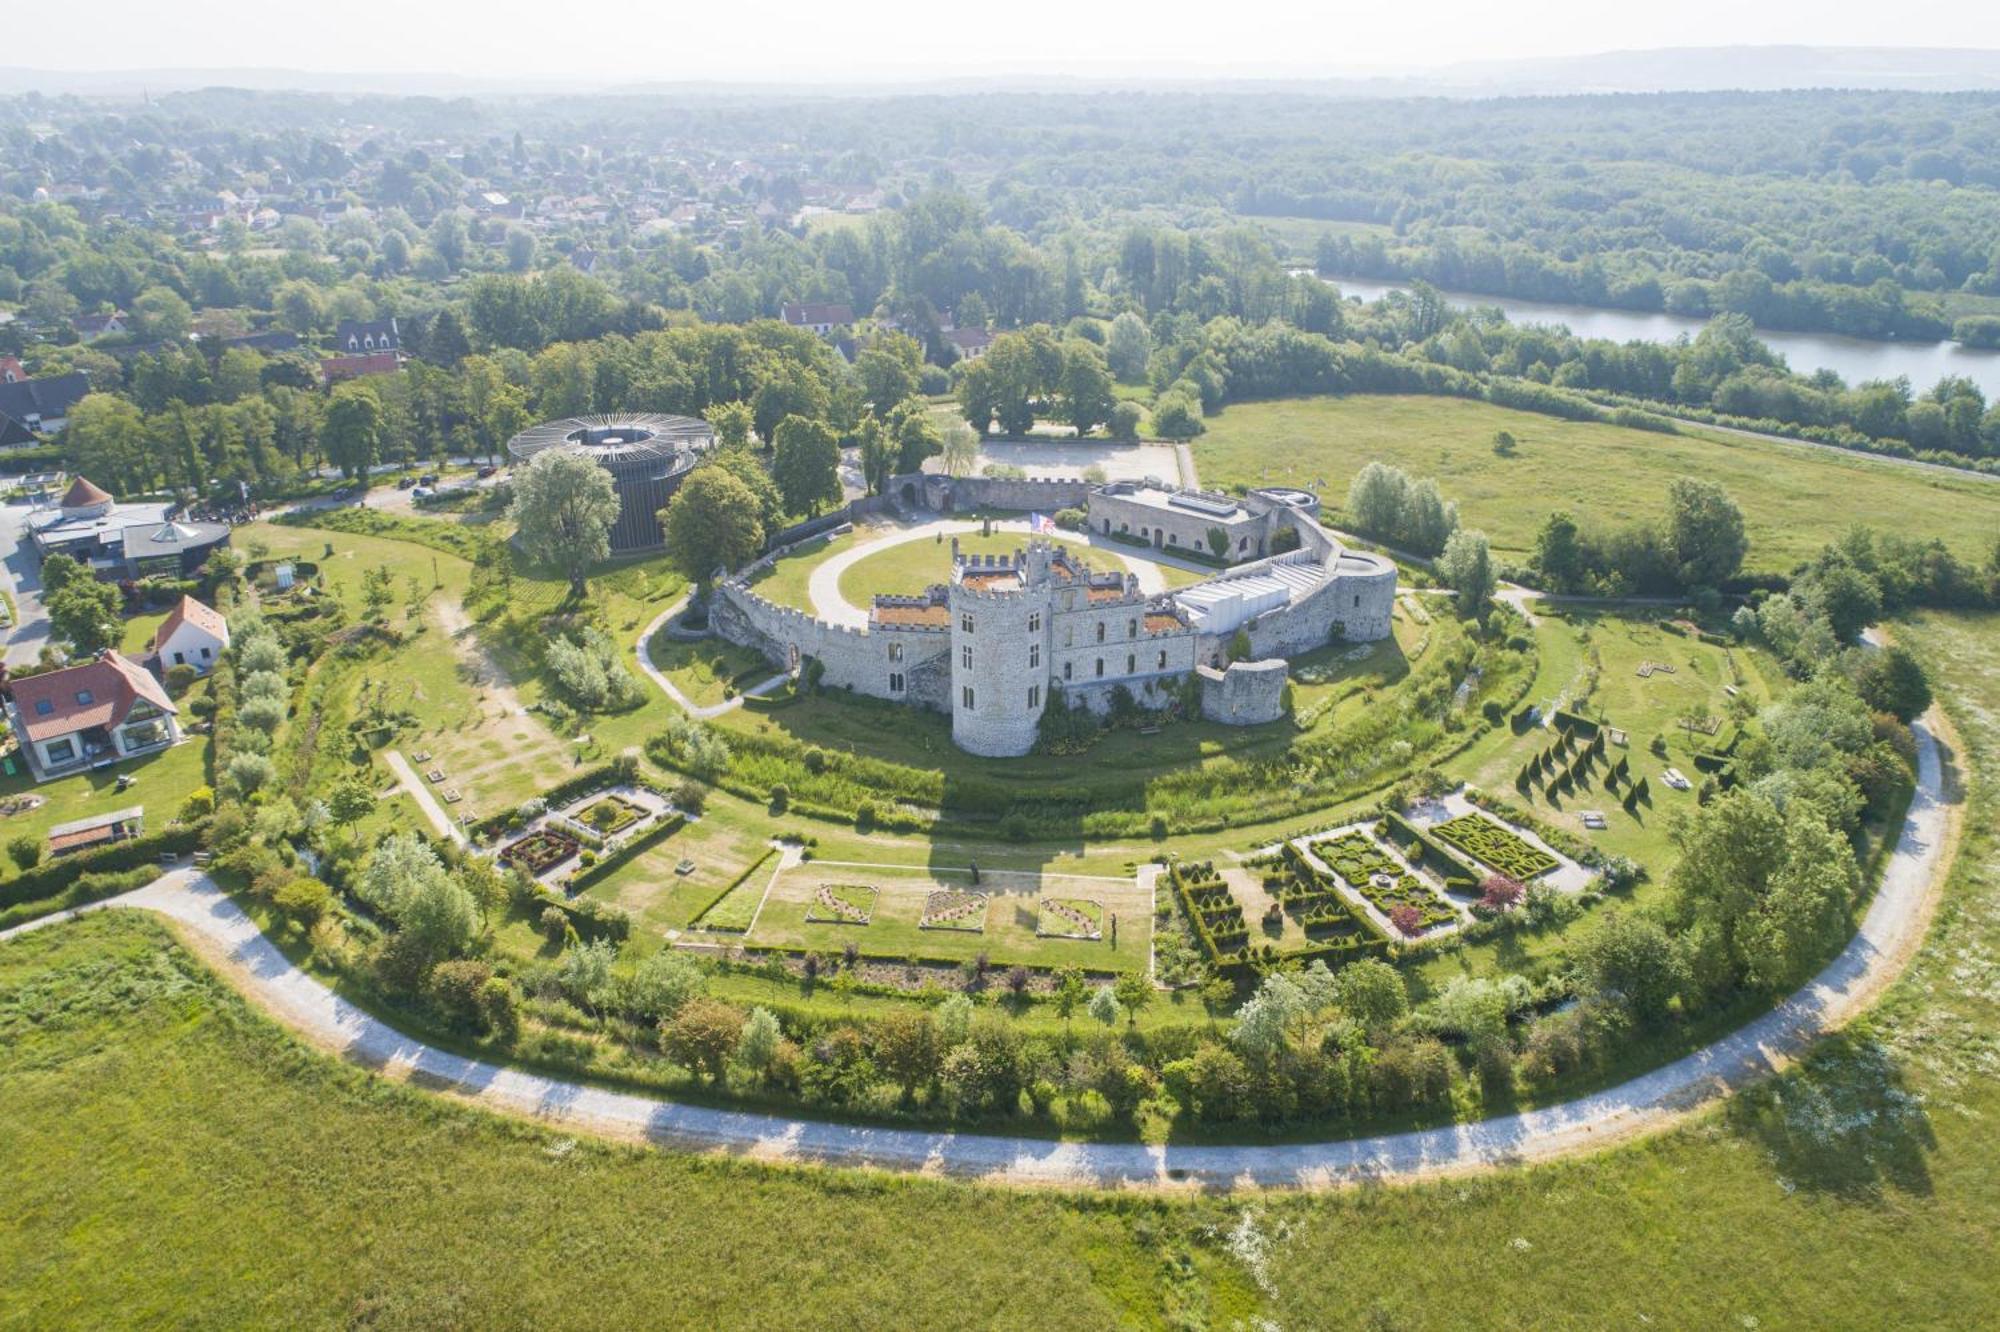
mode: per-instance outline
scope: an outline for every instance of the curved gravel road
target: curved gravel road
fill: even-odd
[[[1328,1188],[1356,1182],[1454,1174],[1568,1154],[1668,1124],[1686,1111],[1764,1076],[1819,1035],[1851,1018],[1895,979],[1922,936],[1944,872],[1951,811],[1945,797],[1939,745],[1928,725],[1916,724],[1920,774],[1910,809],[1860,930],[1838,957],[1799,992],[1743,1028],[1693,1054],[1613,1088],[1563,1104],[1464,1125],[1326,1143],[1228,1146],[1095,1144],[815,1122],[666,1102],[641,1095],[580,1085],[453,1055],[426,1045],[369,1016],[293,966],[231,899],[205,876],[178,870],[133,893],[82,910],[141,906],[180,922],[254,1001],[309,1039],[355,1061],[497,1111],[530,1116],[583,1130],[685,1149],[718,1151],[777,1161],[861,1165],[1022,1183],[1071,1186]],[[65,919],[66,913],[1,933],[1,939]]]

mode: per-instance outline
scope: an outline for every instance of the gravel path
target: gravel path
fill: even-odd
[[[1917,724],[1918,786],[1880,886],[1853,941],[1811,983],[1765,1015],[1700,1051],[1606,1091],[1547,1108],[1475,1123],[1354,1140],[1307,1144],[1187,1147],[1080,1143],[816,1122],[686,1105],[567,1082],[471,1060],[427,1046],[370,1017],[291,964],[212,881],[188,871],[176,871],[135,892],[99,905],[147,908],[183,924],[255,1002],[308,1039],[361,1063],[494,1110],[660,1145],[793,1162],[824,1162],[1062,1186],[1328,1188],[1359,1182],[1457,1174],[1577,1152],[1668,1125],[1685,1112],[1764,1076],[1819,1035],[1853,1017],[1893,981],[1922,937],[1942,874],[1951,826],[1938,743],[1928,725]],[[0,939],[68,917],[66,913],[0,935]]]
[[[426,782],[400,752],[388,751],[385,756],[388,765],[405,791],[413,798],[437,832],[448,839],[464,846],[467,841],[466,835],[452,818],[446,809],[433,795]]]
[[[653,636],[687,607],[690,598],[684,596],[660,614],[642,630],[636,642],[636,659],[640,670],[688,714],[705,721],[741,706],[746,696],[765,694],[783,686],[789,674],[781,671],[749,688],[742,693],[713,705],[697,705],[651,662],[650,646]]]

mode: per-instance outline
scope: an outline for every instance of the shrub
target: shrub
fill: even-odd
[[[551,944],[561,946],[569,931],[569,917],[559,906],[549,905],[542,912],[539,922],[542,933]]]
[[[272,905],[288,919],[308,932],[331,911],[333,904],[333,893],[329,886],[316,878],[298,877],[283,884],[272,897]]]
[[[171,666],[166,672],[164,682],[170,697],[178,698],[184,695],[198,677],[195,668],[184,663]]]
[[[22,834],[9,839],[6,847],[8,855],[21,870],[32,868],[40,862],[42,855],[42,845],[40,839],[28,834]]]
[[[214,809],[214,793],[211,787],[204,785],[193,789],[182,802],[177,817],[182,822],[192,822],[208,816]]]
[[[770,812],[776,815],[783,815],[789,807],[791,799],[791,790],[785,782],[774,783],[770,790]]]

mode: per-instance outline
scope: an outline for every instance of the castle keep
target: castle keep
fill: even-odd
[[[1168,553],[1197,552],[1211,560],[1241,558],[1210,580],[1170,592],[1145,594],[1132,574],[1097,571],[1069,550],[1041,540],[1004,555],[961,556],[954,541],[950,579],[917,596],[876,596],[865,629],[843,627],[761,598],[750,586],[756,565],[720,582],[710,617],[717,633],[794,669],[810,656],[822,664],[822,684],[949,714],[956,744],[986,757],[1022,755],[1033,747],[1043,712],[1057,698],[1105,712],[1121,687],[1142,708],[1163,709],[1198,677],[1204,717],[1233,725],[1268,722],[1282,715],[1283,659],[1334,641],[1369,641],[1388,636],[1396,586],[1394,564],[1373,554],[1348,550],[1317,522],[1318,499],[1306,491],[1268,490],[1238,498],[1179,491],[1148,481],[1087,489],[1089,532]],[[975,479],[950,482],[957,505],[995,507]],[[1250,643],[1249,661],[1228,660],[1239,633]]]

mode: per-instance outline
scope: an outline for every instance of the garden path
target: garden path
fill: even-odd
[[[438,834],[463,845],[468,841],[463,831],[433,795],[422,777],[399,751],[387,751],[384,758],[404,789],[415,801]]]
[[[1051,1186],[1328,1188],[1364,1182],[1463,1174],[1601,1148],[1625,1136],[1666,1128],[1688,1112],[1768,1075],[1820,1035],[1854,1017],[1894,981],[1924,935],[1947,869],[1956,808],[1945,784],[1941,749],[1929,724],[1915,725],[1918,783],[1882,881],[1854,938],[1812,981],[1768,1012],[1702,1050],[1615,1087],[1565,1103],[1473,1123],[1335,1142],[1230,1146],[1095,1144],[811,1121],[668,1102],[489,1064],[429,1047],[363,1012],[293,965],[213,880],[183,870],[168,873],[141,890],[81,910],[120,906],[150,909],[168,917],[256,1003],[308,1039],[392,1077],[412,1077],[484,1108],[626,1139],[777,1161],[855,1165]],[[0,934],[1,940],[79,913],[67,911]]]

